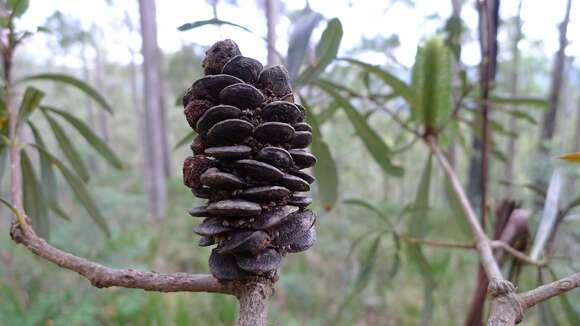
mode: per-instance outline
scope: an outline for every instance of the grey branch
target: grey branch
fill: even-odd
[[[212,276],[204,274],[174,273],[161,273],[131,269],[120,269],[110,268],[95,262],[74,255],[54,247],[38,236],[31,227],[21,228],[18,223],[13,223],[11,230],[11,236],[14,241],[23,245],[29,250],[35,254],[57,265],[62,268],[74,271],[89,280],[92,285],[99,288],[118,287],[141,289],[148,291],[169,292],[201,292],[235,294],[236,285],[232,283],[222,283]]]

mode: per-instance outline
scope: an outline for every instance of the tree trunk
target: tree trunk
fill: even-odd
[[[550,93],[549,98],[549,110],[544,114],[540,141],[538,149],[540,154],[540,159],[549,156],[550,149],[548,143],[553,139],[556,128],[556,121],[563,79],[563,74],[566,56],[565,53],[565,49],[568,43],[567,38],[567,31],[571,8],[571,0],[568,0],[567,3],[565,15],[563,20],[559,27],[559,48],[555,56]],[[543,183],[547,180],[539,180]]]
[[[141,175],[143,175],[145,170],[145,161],[146,149],[144,145],[145,133],[145,129],[144,114],[141,103],[139,99],[138,84],[138,74],[136,62],[136,52],[129,45],[128,49],[130,53],[129,72],[130,77],[129,79],[130,85],[131,101],[136,118],[137,123],[136,144],[140,151],[137,165],[138,165]],[[125,23],[131,35],[135,32],[132,20],[128,12],[125,12]],[[145,184],[149,181],[145,178]]]
[[[511,97],[517,97],[518,93],[519,59],[519,53],[518,44],[522,38],[521,21],[521,16],[522,0],[519,0],[518,9],[515,21],[514,39],[512,45],[512,53],[511,72],[509,80],[510,89],[509,92]],[[507,166],[505,172],[505,180],[509,182],[506,188],[506,197],[512,197],[512,188],[511,183],[514,179],[514,163],[517,149],[515,137],[509,137],[507,148]],[[515,117],[511,116],[510,117],[508,130],[512,132],[517,131],[517,121]]]
[[[157,43],[156,10],[154,0],[139,0],[142,43],[144,89],[143,87],[144,101],[144,140],[146,150],[144,160],[146,169],[145,177],[149,181],[145,183],[151,217],[154,222],[158,221],[164,216],[167,199],[163,142],[163,125],[164,121],[161,109],[161,79],[159,63],[159,50]]]
[[[278,0],[265,0],[265,11],[267,23],[267,65],[273,65],[279,63],[278,57],[276,53],[276,43],[277,37],[276,28],[278,17]]]

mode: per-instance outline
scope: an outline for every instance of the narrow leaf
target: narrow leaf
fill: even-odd
[[[53,166],[49,160],[43,155],[39,155],[40,166],[41,170],[41,186],[43,195],[47,202],[50,209],[59,216],[66,220],[70,221],[71,219],[61,207],[57,197],[58,191],[58,186],[55,174],[54,173]],[[27,121],[33,133],[35,143],[44,148],[46,148],[45,144],[39,131],[35,125],[31,121]]]
[[[188,133],[181,139],[177,142],[173,149],[176,150],[181,147],[187,144],[191,143],[197,134],[196,132],[192,130]]]
[[[305,70],[301,74],[297,80],[299,84],[304,84],[316,77],[336,58],[343,34],[342,24],[338,18],[334,18],[329,21],[325,30],[322,35],[320,40],[316,48],[316,61]]]
[[[17,210],[10,202],[5,199],[1,197],[0,198],[0,202],[2,203],[10,209],[14,215],[18,215],[18,211]]]
[[[21,150],[21,157],[22,184],[23,194],[23,204],[25,212],[32,220],[32,224],[41,237],[45,238],[49,238],[49,227],[48,212],[45,200],[44,200],[39,182],[31,163],[30,159],[25,150]]]
[[[109,236],[110,232],[105,219],[101,214],[84,185],[82,181],[59,160],[50,153],[43,147],[42,147],[37,144],[32,144],[32,146],[38,150],[39,154],[45,156],[49,161],[57,167],[81,203],[86,209],[90,216],[106,235]]]
[[[18,82],[39,80],[52,81],[62,83],[76,88],[84,93],[98,103],[102,108],[106,110],[112,114],[113,110],[111,106],[108,102],[98,91],[88,84],[83,81],[69,75],[56,73],[44,73],[25,77]]]
[[[52,112],[62,117],[74,127],[99,154],[105,159],[114,167],[118,169],[122,169],[123,165],[121,161],[113,151],[109,148],[107,144],[103,141],[83,122],[79,119],[67,112],[54,108],[45,106],[41,106],[42,109],[48,111]]]
[[[317,178],[317,182],[319,195],[324,208],[328,210],[333,208],[337,200],[339,183],[338,172],[335,161],[328,146],[324,141],[316,116],[314,115],[305,98],[301,97],[301,103],[306,108],[307,120],[312,127],[313,133],[313,140],[310,148],[314,155],[318,158],[318,162],[313,168],[315,177]]]
[[[576,153],[571,153],[563,155],[559,157],[560,159],[572,162],[579,163],[580,163],[580,152],[574,152]]]
[[[90,176],[88,171],[80,155],[60,124],[48,114],[45,112],[43,112],[53,132],[61,150],[77,174],[85,182],[89,180]]]
[[[411,236],[421,238],[427,229],[427,221],[429,201],[429,194],[431,180],[432,160],[432,156],[428,155],[418,187],[409,223],[409,232]],[[432,269],[422,250],[421,246],[416,244],[408,244],[407,249],[408,255],[412,262],[416,265],[423,280],[424,286],[424,298],[422,316],[422,325],[428,324],[432,317],[433,309],[433,294],[435,283],[433,276]]]
[[[507,98],[495,96],[490,98],[490,101],[495,104],[514,105],[519,105],[538,108],[543,109],[548,107],[548,102],[546,99],[538,98]]]
[[[18,112],[18,116],[17,123],[19,125],[23,122],[27,120],[28,118],[34,111],[38,106],[45,94],[45,93],[33,87],[27,87],[23,96],[20,107]]]
[[[354,289],[355,293],[360,293],[368,284],[374,268],[376,264],[377,257],[378,251],[382,237],[382,234],[379,234],[374,240],[364,258],[361,263],[361,267],[354,285]]]
[[[289,39],[287,55],[287,67],[291,80],[295,79],[304,60],[306,50],[310,41],[311,35],[314,29],[322,19],[322,15],[308,8],[303,11],[297,21],[293,25],[293,29]]]
[[[388,175],[397,176],[402,176],[404,172],[402,167],[391,162],[389,155],[391,152],[389,148],[381,138],[368,124],[363,117],[350,103],[350,102],[339,94],[330,83],[319,81],[315,84],[334,98],[338,105],[342,107],[359,136],[374,159]]]
[[[374,213],[375,214],[393,230],[394,230],[394,226],[393,225],[387,216],[380,210],[368,202],[361,199],[347,199],[343,201],[344,204],[356,206],[366,209]]]
[[[398,77],[391,73],[376,66],[353,59],[349,58],[341,58],[337,60],[342,60],[359,66],[370,73],[371,73],[383,80],[383,82],[393,89],[394,94],[403,97],[411,106],[414,100],[412,89],[408,85]]]
[[[186,31],[204,26],[209,25],[218,25],[216,26],[226,25],[233,26],[244,30],[251,33],[253,32],[249,29],[241,25],[227,21],[218,19],[217,18],[213,18],[213,19],[197,21],[191,23],[187,23],[180,26],[178,28],[179,31]]]

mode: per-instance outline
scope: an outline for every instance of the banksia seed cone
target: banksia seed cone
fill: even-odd
[[[193,231],[201,236],[199,246],[218,245],[212,251],[209,262],[212,275],[221,280],[238,280],[260,275],[274,278],[285,253],[304,251],[313,245],[316,237],[314,213],[306,208],[312,199],[299,193],[308,191],[315,178],[301,170],[313,166],[317,159],[305,149],[312,140],[311,128],[304,120],[304,108],[294,102],[288,74],[283,66],[264,67],[257,60],[242,56],[237,45],[231,39],[215,43],[207,52],[203,64],[206,76],[194,82],[184,95],[183,102],[188,123],[199,134],[190,147],[194,155],[185,160],[183,168],[184,182],[196,196],[208,200],[206,205],[191,208],[190,215],[205,218]]]

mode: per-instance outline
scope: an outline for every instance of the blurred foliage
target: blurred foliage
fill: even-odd
[[[286,59],[313,128],[314,140],[311,148],[320,160],[314,171],[318,180],[313,207],[318,213],[318,244],[306,253],[288,257],[280,273],[277,292],[270,305],[270,322],[279,325],[415,325],[421,320],[431,325],[456,325],[464,319],[477,270],[477,259],[471,251],[414,246],[401,240],[402,235],[464,243],[471,241],[454,197],[448,193],[448,185],[417,136],[394,121],[393,114],[419,135],[429,127],[436,130],[443,146],[457,143],[457,170],[464,175],[469,157],[476,154],[469,146],[472,135],[478,132],[477,67],[469,65],[458,79],[449,72],[461,49],[457,38],[477,35],[457,21],[427,18],[441,23],[441,33],[422,41],[414,67],[404,67],[393,58],[400,43],[397,35],[364,39],[354,49],[344,49],[350,58],[336,58],[344,31],[339,19],[326,19],[311,10],[295,16]],[[113,267],[129,267],[162,271],[207,272],[208,250],[196,246],[196,236],[190,231],[195,222],[186,215],[193,199],[176,174],[169,180],[169,211],[161,226],[149,225],[137,146],[138,126],[128,84],[132,72],[128,65],[111,62],[106,63],[106,93],[100,94],[81,78],[81,69],[56,65],[45,75],[47,63],[36,62],[34,49],[24,46],[17,60],[19,76],[34,76],[23,80],[24,109],[21,118],[37,146],[27,148],[23,164],[30,196],[44,197],[44,202],[29,198],[29,209],[46,210],[34,205],[45,203],[50,213],[46,219],[34,223],[38,230],[50,230],[52,244]],[[220,295],[147,293],[139,290],[92,288],[84,279],[42,261],[11,241],[6,231],[0,233],[0,325],[232,325],[237,309],[235,298]],[[514,98],[506,97],[511,60],[500,56],[498,78],[492,100],[495,111],[492,116],[493,150],[490,185],[494,197],[502,198],[507,183],[513,186],[515,198],[528,208],[544,200],[545,190],[531,183],[539,172],[552,170],[558,162],[536,162],[532,157],[546,100],[550,61],[536,50],[544,45],[529,39],[530,51],[521,54],[521,93],[530,95]],[[193,80],[200,77],[204,48],[193,43],[165,56],[163,71],[167,89],[165,99],[169,137],[177,149],[171,154],[175,172],[188,151],[189,129],[174,101]],[[524,267],[517,283],[522,290],[578,270],[580,230],[577,217],[578,187],[571,184],[561,200],[564,221],[550,250],[552,254],[550,271]],[[580,297],[577,291],[548,302],[529,313],[522,325],[575,325]],[[104,148],[100,137],[86,132],[86,95],[105,109],[114,109],[111,142]],[[81,26],[61,15],[45,27],[68,40],[83,34]],[[518,139],[515,180],[503,180],[507,141],[514,136]],[[575,132],[569,118],[561,117],[560,139],[550,146],[564,153]],[[0,147],[0,197],[7,195],[5,150]],[[111,237],[95,231],[95,224],[89,220],[89,211],[105,218]],[[187,24],[194,34],[209,25],[236,24],[215,19]],[[577,164],[558,164],[568,180],[580,178]],[[369,53],[377,53],[385,57],[385,65],[368,64],[363,58]],[[578,98],[578,79],[565,86],[570,98]],[[122,163],[127,169],[117,170],[88,158],[95,153],[116,168]],[[6,107],[0,103],[0,128],[6,133]],[[7,1],[24,14],[28,1]],[[456,113],[449,110],[448,102],[463,98]],[[518,130],[510,130],[506,119],[514,117],[519,123]],[[76,26],[71,36],[64,35],[58,26]],[[533,233],[539,224],[539,213],[529,223]],[[8,218],[1,218],[0,229],[8,230]]]

